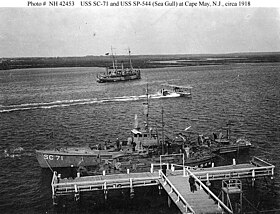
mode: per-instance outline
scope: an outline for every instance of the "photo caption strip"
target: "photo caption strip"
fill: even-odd
[[[67,1],[51,0],[45,1],[47,0],[2,0],[0,3],[0,7],[47,7],[51,8],[58,7],[64,8],[81,7],[103,8],[114,7],[134,8],[141,7],[162,8],[166,7],[191,8],[225,8],[246,7],[244,8],[253,7],[280,7],[280,0],[233,0],[209,1],[183,0],[172,1],[158,0],[145,1],[137,0],[126,0],[122,1],[118,0],[101,0],[97,1],[83,0],[75,0]]]

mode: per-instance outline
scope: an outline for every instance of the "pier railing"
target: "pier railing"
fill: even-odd
[[[186,170],[189,176],[192,176],[199,185],[200,187],[204,189],[207,194],[211,196],[214,201],[217,202],[218,207],[223,207],[223,209],[227,211],[229,213],[233,213],[233,211],[228,208],[212,191],[197,177],[187,168],[185,168],[184,171]]]
[[[251,161],[252,164],[258,166],[273,166],[273,165],[259,158],[254,156]]]
[[[170,160],[174,160],[174,158],[178,158],[178,157],[180,158],[181,156],[182,161],[182,165],[179,166],[183,166],[184,169],[185,157],[184,153],[180,153],[178,154],[174,154],[160,155],[160,163],[152,163],[151,166],[151,173],[154,172],[155,169],[161,170],[164,165],[166,166],[166,170],[167,170],[171,169],[169,168],[176,164],[174,164],[170,163]],[[169,158],[169,162],[168,160]]]
[[[209,168],[199,168],[186,166],[175,164],[171,164],[170,169],[172,170],[170,171],[175,171],[175,167],[177,173],[181,171],[176,169],[178,169],[178,168],[183,170],[183,175],[186,176],[186,170],[184,170],[185,168],[193,172],[201,181],[220,180],[235,178],[252,178],[253,180],[257,177],[271,176],[273,178],[274,174],[274,170],[275,166],[257,157],[253,157],[251,161],[251,166],[247,164],[245,167],[239,167],[243,165],[242,164],[236,165],[236,162],[234,158],[233,160],[233,164],[231,165],[219,167],[213,168],[215,167]]]
[[[183,176],[186,176],[186,174],[189,176],[193,176],[194,178],[201,188],[203,188],[207,194],[211,196],[214,201],[217,202],[217,206],[220,207],[221,207],[229,213],[233,213],[216,195],[197,177],[189,170],[195,170],[198,168],[192,167],[176,164],[171,164],[171,171],[175,171],[175,167],[180,168],[182,168],[182,172]],[[170,187],[174,193],[178,196],[178,200],[182,201],[182,202],[186,208],[186,212],[188,211],[189,207],[188,203],[187,203],[179,192],[172,184],[168,179],[162,172],[160,169],[160,174],[161,176],[164,180]],[[191,212],[195,213],[194,211],[190,209],[191,211]],[[209,178],[209,176],[207,176],[207,181]]]
[[[89,180],[82,180],[80,181],[76,179],[71,181],[72,180],[65,179],[67,180],[60,180],[58,175],[57,177],[57,172],[54,172],[52,182],[52,190],[53,196],[56,195],[62,195],[70,193],[75,193],[96,190],[119,189],[124,188],[128,188],[137,187],[158,185],[159,174],[158,176],[158,174],[154,176],[135,178],[117,178],[111,179],[95,180],[91,180],[88,176]]]
[[[274,175],[274,170],[275,166],[254,156],[250,164],[236,164],[235,159],[232,165],[208,168],[199,169],[195,167],[190,167],[161,161],[160,163],[151,164],[151,168],[150,172],[134,173],[129,174],[129,170],[127,170],[127,174],[104,175],[100,176],[92,176],[78,177],[74,179],[61,179],[61,176],[54,171],[51,184],[52,188],[53,200],[58,196],[72,194],[78,197],[80,192],[100,190],[104,191],[105,198],[109,189],[114,189],[130,188],[157,185],[162,182],[166,186],[172,199],[177,203],[178,207],[183,205],[186,213],[195,213],[193,209],[186,200],[171,182],[164,173],[166,168],[166,171],[167,175],[184,176],[193,176],[196,182],[217,204],[218,208],[222,208],[223,212],[232,213],[232,210],[225,205],[215,194],[211,192],[207,185],[207,182],[213,180],[250,178],[254,181],[255,177],[272,176]],[[205,185],[202,181],[207,181]],[[166,167],[161,166],[166,165]]]
[[[178,198],[177,199],[176,203],[178,203],[180,200],[186,209],[186,213],[195,213],[195,212],[192,208],[187,202],[184,198],[180,193],[170,181],[162,171],[160,169],[159,173],[161,178],[163,179],[164,183],[169,185],[171,189],[171,191],[175,193]]]
[[[275,165],[274,167],[272,164],[272,166],[254,167],[248,168],[220,169],[216,170],[206,171],[201,170],[193,171],[198,178],[203,181],[215,180],[219,180],[235,178],[250,178],[254,179],[257,177],[272,176],[273,179]]]

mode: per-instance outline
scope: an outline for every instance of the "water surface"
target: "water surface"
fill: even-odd
[[[276,165],[276,171],[274,191],[271,195],[273,203],[266,200],[268,196],[264,193],[257,197],[247,195],[256,204],[262,201],[260,208],[279,208],[280,181],[279,177],[280,149],[280,63],[268,63],[264,64],[244,64],[174,68],[148,69],[142,70],[142,80],[118,83],[102,84],[96,82],[96,74],[104,70],[100,68],[54,68],[11,70],[0,71],[0,164],[1,168],[0,201],[0,209],[5,213],[49,213],[56,212],[52,205],[50,182],[52,174],[50,170],[41,170],[35,157],[34,149],[40,149],[51,143],[79,145],[87,143],[94,144],[108,140],[114,141],[117,137],[125,141],[130,135],[130,130],[133,126],[135,113],[143,123],[142,105],[143,100],[129,98],[129,96],[137,96],[145,94],[148,82],[149,93],[155,93],[160,89],[160,85],[166,83],[182,85],[191,85],[193,89],[193,95],[191,99],[182,98],[154,99],[150,100],[150,125],[161,125],[161,112],[163,108],[166,133],[180,132],[187,127],[191,126],[192,131],[202,134],[208,134],[219,131],[230,121],[234,124],[232,128],[232,137],[236,138],[244,136],[252,142],[254,146],[250,153],[242,157],[236,157],[238,162],[250,160],[250,156],[258,156]],[[138,199],[134,206],[128,204],[107,209],[95,202],[87,209],[75,205],[75,211],[109,213],[116,209],[120,213],[174,213],[175,207],[168,208],[166,196],[158,195],[157,190],[144,190],[143,200]],[[149,195],[156,196],[157,201],[139,210],[142,204],[147,204],[152,199]],[[58,211],[69,213],[69,202],[64,202],[64,207]],[[222,163],[229,164],[232,158],[224,158]]]

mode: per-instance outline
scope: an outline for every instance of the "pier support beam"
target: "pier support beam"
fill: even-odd
[[[107,184],[108,183],[104,182],[104,188],[103,186],[104,191],[104,195],[105,203],[107,201],[107,197],[108,193]]]
[[[135,195],[134,190],[132,187],[130,190],[130,199],[133,199]]]
[[[75,192],[74,197],[75,201],[78,201],[80,199],[80,195],[78,191],[77,185],[73,186],[75,187]]]
[[[207,179],[206,183],[207,187],[211,186],[211,184],[209,180],[209,174],[207,172],[206,179]]]
[[[162,189],[161,185],[158,185],[159,193],[160,196],[161,194]]]
[[[133,199],[134,197],[134,193],[133,184],[133,180],[134,179],[130,178],[130,199]]]
[[[151,165],[150,172],[153,173],[154,171],[154,164],[152,163]]]
[[[168,201],[168,206],[170,209],[171,205],[171,199],[168,195],[167,197]]]
[[[255,170],[252,170],[252,185],[254,188],[255,182]]]
[[[238,179],[231,179],[229,180],[223,180],[222,183],[222,202],[229,206],[234,213],[241,213],[242,211],[242,200],[243,196],[242,185],[241,181]],[[234,207],[233,205],[232,207],[231,196],[236,195],[237,195],[239,199],[239,201],[237,204],[236,202]]]
[[[53,205],[57,205],[58,203],[57,204],[57,199],[55,195],[52,196],[53,201]]]

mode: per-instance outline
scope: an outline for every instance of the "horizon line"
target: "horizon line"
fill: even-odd
[[[255,51],[241,52],[237,52],[219,53],[202,53],[198,54],[182,53],[174,54],[176,53],[168,54],[130,54],[133,56],[163,56],[186,55],[194,56],[203,55],[222,55],[241,54],[280,54],[280,50],[278,51]],[[102,54],[104,55],[89,55],[73,56],[75,55],[69,56],[71,55],[67,56],[23,56],[5,57],[0,57],[0,59],[5,59],[22,58],[65,58],[70,57],[68,58],[75,57],[79,57],[77,58],[86,57],[109,57],[112,55],[105,55],[106,53]],[[128,56],[123,54],[122,54],[120,55],[116,55],[119,56]]]

